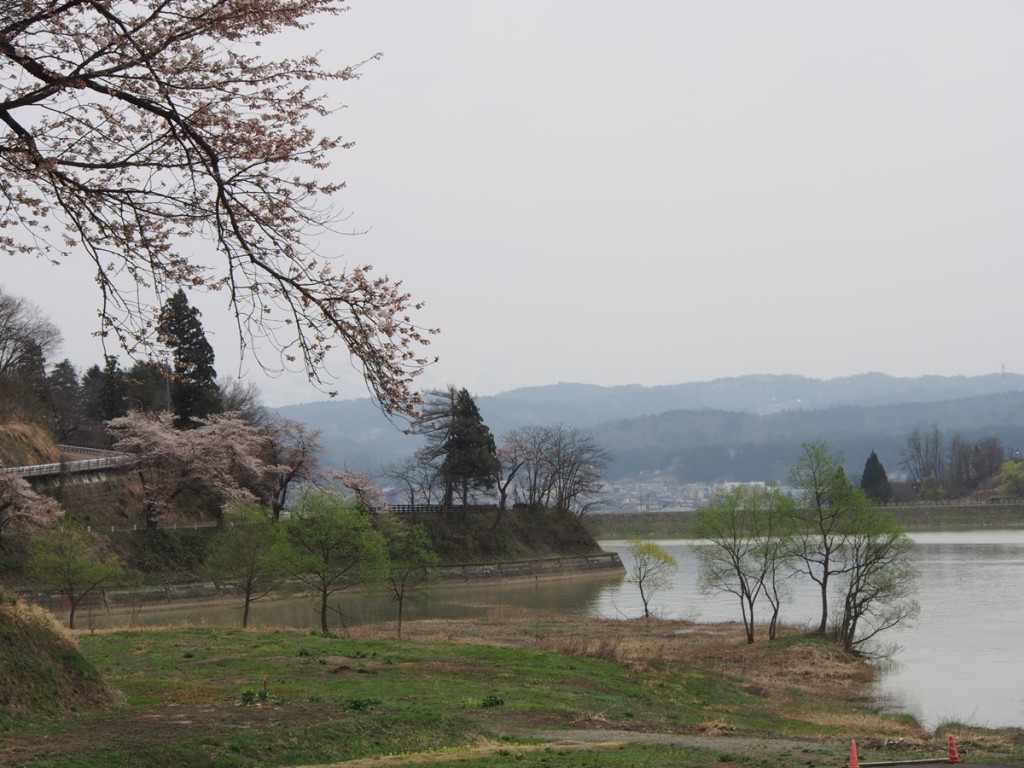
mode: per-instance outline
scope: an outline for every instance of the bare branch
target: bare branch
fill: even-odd
[[[327,387],[332,377],[326,367],[329,353],[341,345],[361,368],[370,392],[388,412],[413,412],[418,401],[413,381],[432,360],[422,351],[436,330],[416,325],[410,314],[422,306],[387,276],[373,276],[368,265],[340,266],[309,244],[343,220],[330,201],[344,185],[322,179],[334,151],[352,145],[339,136],[319,136],[309,125],[336,110],[314,86],[357,77],[360,64],[333,71],[324,69],[314,55],[273,61],[247,54],[249,44],[289,28],[305,28],[316,15],[334,15],[345,9],[335,0],[157,0],[142,4],[85,0],[26,0],[0,17],[0,251],[19,258],[42,255],[55,262],[84,253],[93,262],[100,298],[101,335],[115,337],[129,352],[150,351],[155,341],[154,321],[164,297],[179,288],[227,292],[238,329],[240,346],[270,372],[301,368],[313,383]],[[213,245],[209,252],[193,252],[196,235]],[[277,359],[265,359],[269,346]]]

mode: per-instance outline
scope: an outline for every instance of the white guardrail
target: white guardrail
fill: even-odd
[[[0,467],[0,472],[25,477],[34,477],[54,475],[65,473],[86,472],[117,468],[133,462],[134,457],[129,454],[100,449],[61,445],[59,447],[64,454],[90,455],[96,458],[70,460],[54,463],[40,464],[11,467]]]

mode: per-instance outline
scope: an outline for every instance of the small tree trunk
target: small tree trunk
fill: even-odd
[[[827,591],[828,583],[828,570],[829,564],[826,562],[823,573],[821,584],[821,598],[822,610],[820,623],[817,632],[820,636],[825,636],[827,631],[828,609],[828,595]]]
[[[321,607],[320,616],[321,630],[323,634],[327,634],[329,632],[328,621],[328,593],[323,590],[321,597]]]
[[[746,639],[748,644],[753,644],[755,639],[754,632],[754,616],[753,603],[741,597],[741,602],[743,621],[746,633]]]

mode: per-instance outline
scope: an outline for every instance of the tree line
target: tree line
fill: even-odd
[[[137,478],[145,526],[154,527],[168,515],[217,517],[225,505],[238,501],[264,504],[278,520],[294,488],[327,480],[321,470],[319,433],[298,422],[273,417],[260,403],[258,389],[235,382],[217,383],[214,352],[205,335],[199,314],[180,289],[166,304],[158,320],[165,357],[137,361],[127,371],[110,355],[102,367],[96,364],[80,375],[66,358],[47,369],[47,357],[60,345],[60,331],[35,307],[21,299],[0,292],[0,417],[4,421],[32,421],[47,430],[56,442],[115,449],[129,457],[123,466]],[[57,501],[35,492],[27,482],[13,474],[0,474],[0,539],[11,526],[49,527],[64,514]]]
[[[135,510],[147,531],[156,532],[167,520],[216,519],[219,525],[201,566],[214,578],[237,586],[244,595],[243,624],[248,622],[250,602],[287,581],[302,583],[320,597],[322,628],[327,631],[329,596],[353,584],[386,584],[400,606],[408,590],[413,590],[438,560],[425,528],[387,515],[387,495],[367,473],[351,470],[328,471],[322,467],[320,433],[299,422],[272,416],[260,403],[256,389],[217,383],[213,351],[205,336],[199,314],[180,290],[159,317],[165,357],[137,362],[124,371],[113,356],[79,376],[67,359],[46,370],[46,359],[60,341],[59,331],[31,305],[0,293],[10,321],[0,327],[4,364],[0,376],[18,396],[4,398],[4,420],[34,419],[58,439],[109,447],[125,456],[120,466],[137,488]],[[406,483],[397,496],[451,510],[484,494],[499,500],[495,529],[508,502],[583,515],[599,492],[608,451],[574,429],[529,427],[513,432],[497,445],[468,390],[452,388],[428,393],[411,429],[427,439],[406,473],[395,467],[390,476]],[[84,596],[127,575],[103,537],[89,536],[55,499],[39,493],[15,474],[0,473],[0,547],[14,528],[31,532],[26,573],[40,584],[59,589],[71,603],[71,619]]]
[[[900,466],[914,499],[930,501],[961,498],[975,491],[982,483],[998,474],[1006,462],[1006,453],[998,438],[987,438],[974,442],[955,433],[950,439],[936,426],[926,432],[915,429],[907,436],[905,446],[900,458]]]
[[[986,482],[1003,475],[999,493],[1011,499],[1024,497],[1011,480],[1019,465],[1013,458],[1007,459],[1006,452],[998,438],[990,437],[974,442],[955,433],[947,446],[942,431],[935,427],[924,435],[916,428],[907,437],[899,461],[900,479],[891,480],[876,453],[872,451],[865,463],[859,486],[869,498],[882,504],[964,498],[975,492]]]
[[[833,453],[823,441],[804,445],[800,458],[790,467],[789,482],[794,494],[785,494],[777,487],[758,488],[743,486],[719,492],[711,503],[695,512],[690,534],[700,542],[692,546],[697,556],[699,586],[706,593],[726,593],[737,598],[747,643],[755,642],[757,607],[767,603],[767,629],[769,640],[778,635],[782,608],[799,577],[813,582],[820,596],[820,614],[815,633],[834,638],[844,649],[865,654],[880,633],[914,619],[919,609],[913,598],[916,574],[909,558],[913,543],[882,507],[846,476],[841,455]],[[634,564],[630,578],[639,585],[646,615],[653,592],[665,585],[677,562],[651,542],[633,541],[630,546]]]
[[[373,514],[358,499],[325,489],[301,493],[286,519],[276,520],[268,507],[240,502],[227,507],[223,521],[209,541],[201,572],[222,587],[234,588],[243,598],[241,626],[249,625],[252,603],[288,586],[293,592],[296,586],[317,597],[321,632],[329,633],[331,621],[330,599],[340,591],[356,587],[386,592],[397,603],[397,634],[401,636],[405,603],[437,577],[438,556],[423,525],[386,514]],[[59,591],[66,601],[69,612],[69,626],[74,629],[77,610],[86,597],[101,589],[122,584],[140,588],[117,555],[108,551],[77,522],[70,520],[31,539],[28,574],[38,586]]]
[[[80,376],[68,359],[47,370],[47,357],[60,345],[60,332],[34,305],[0,292],[0,383],[4,421],[33,420],[51,432],[56,440],[111,448],[127,456],[123,466],[136,480],[145,528],[154,531],[166,518],[211,517],[219,522],[200,566],[204,574],[244,595],[242,623],[248,625],[251,603],[288,583],[298,583],[319,597],[321,630],[329,631],[329,599],[340,590],[356,585],[387,590],[398,604],[399,634],[404,601],[434,576],[438,558],[422,525],[383,514],[383,496],[369,476],[351,470],[327,472],[320,465],[320,433],[296,421],[274,417],[261,405],[255,387],[217,383],[213,350],[205,336],[199,313],[179,289],[160,312],[158,331],[165,357],[138,361],[125,371],[112,355]],[[80,603],[99,588],[135,580],[108,543],[65,514],[58,500],[35,491],[22,477],[0,472],[0,546],[12,529],[35,531],[29,540],[26,575],[39,585],[60,591],[68,603],[71,627]]]
[[[233,472],[243,474],[244,457],[264,450],[277,451],[281,440],[308,441],[315,437],[294,422],[285,421],[267,450],[250,446],[268,437],[246,433],[240,423],[262,426],[273,420],[260,403],[257,389],[234,381],[218,382],[213,349],[206,338],[200,314],[180,289],[167,301],[157,320],[162,356],[136,361],[126,370],[113,355],[80,374],[66,358],[47,369],[47,360],[60,344],[60,332],[38,309],[21,299],[0,293],[0,383],[6,390],[1,417],[8,421],[16,416],[44,424],[58,442],[158,456],[140,476],[147,489],[147,522],[153,524],[163,496],[176,497],[187,490],[188,465],[202,454],[220,455],[214,447],[230,439],[236,443]],[[427,392],[412,418],[411,431],[425,438],[425,446],[408,459],[391,465],[384,472],[394,501],[411,504],[464,505],[484,494],[503,508],[509,503],[551,507],[583,514],[598,501],[610,452],[586,432],[565,425],[524,427],[510,432],[497,444],[467,389],[453,387]],[[229,482],[213,483],[212,495],[230,499],[236,491]],[[190,431],[188,436],[175,434],[169,427]],[[148,490],[174,484],[171,491]]]
[[[180,289],[167,300],[158,316],[157,331],[161,346],[156,356],[135,360],[127,370],[113,354],[81,372],[67,359],[51,362],[63,339],[59,329],[36,307],[25,300],[0,291],[0,385],[5,393],[0,403],[0,420],[20,420],[43,424],[58,442],[101,448],[111,447],[104,423],[134,411],[152,414],[160,412],[172,413],[176,426],[186,428],[213,414],[240,410],[253,419],[265,419],[255,388],[233,381],[218,381],[213,350],[205,334],[199,310],[189,304],[186,294]]]
[[[526,426],[506,433],[499,444],[483,420],[474,399],[467,390],[451,387],[427,392],[417,419],[412,424],[411,431],[426,438],[424,446],[406,459],[389,464],[381,474],[390,485],[392,499],[398,503],[438,505],[443,509],[451,509],[456,502],[462,505],[496,500],[499,511],[515,505],[531,508],[549,508],[581,517],[602,501],[606,467],[611,457],[609,449],[583,430],[563,424]]]

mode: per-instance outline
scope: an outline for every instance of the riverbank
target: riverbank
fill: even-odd
[[[0,766],[147,766],[214,765],[230,768],[252,765],[449,766],[472,764],[478,768],[517,765],[628,767],[753,768],[767,764],[834,768],[848,759],[850,740],[857,739],[862,760],[943,758],[948,729],[968,762],[976,764],[986,758],[1021,759],[1020,732],[992,732],[946,724],[941,732],[927,733],[910,718],[874,712],[867,696],[874,668],[820,639],[789,630],[779,640],[747,646],[736,624],[697,625],[685,622],[593,620],[537,612],[505,610],[480,619],[407,622],[399,641],[391,624],[351,628],[345,638],[295,630],[255,631],[203,628],[82,632],[76,638],[84,655],[123,699],[111,709],[20,721],[0,718]]]
[[[444,565],[439,568],[439,575],[443,581],[461,581],[472,582],[494,580],[506,581],[520,579],[547,578],[606,572],[624,574],[625,570],[618,553],[612,552],[603,552],[596,554],[573,556],[565,556],[516,561],[487,563],[474,563],[459,565]]]
[[[439,579],[446,585],[500,583],[605,575],[612,577],[626,573],[618,552],[601,552],[596,554],[542,558],[504,562],[453,564],[443,565],[438,570]],[[242,594],[238,589],[207,580],[200,581],[102,589],[86,596],[80,604],[80,610],[86,614],[90,609],[139,613],[146,606],[173,604],[182,605],[237,598]],[[67,600],[61,594],[31,590],[22,590],[17,593],[24,599],[40,606],[57,616],[65,616],[68,610]],[[280,591],[284,594],[291,594],[297,590],[285,587]]]
[[[916,532],[934,532],[956,530],[1000,529],[1024,529],[1024,503],[935,502],[930,504],[890,505],[884,508],[904,530]],[[584,525],[596,540],[620,540],[635,537],[643,539],[692,539],[690,528],[694,510],[667,510],[663,511],[593,513],[584,518]]]

